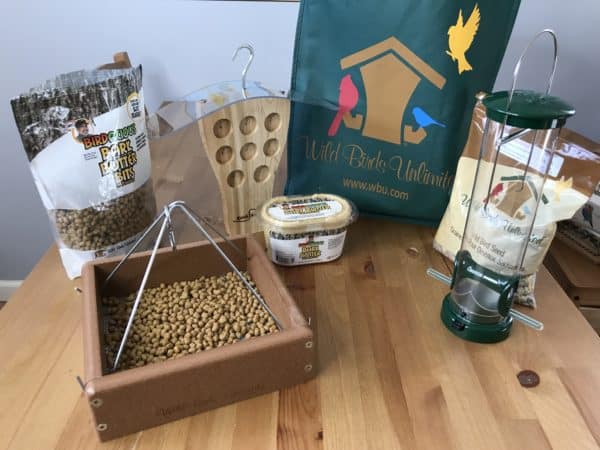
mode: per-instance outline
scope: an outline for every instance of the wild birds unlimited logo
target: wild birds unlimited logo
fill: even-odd
[[[350,74],[343,75],[339,85],[338,108],[328,130],[328,136],[335,136],[342,125],[349,129],[360,130],[363,136],[395,144],[407,143],[412,144],[420,144],[427,136],[427,129],[431,126],[445,128],[445,124],[433,117],[422,106],[411,106],[411,117],[405,122],[404,115],[417,87],[421,82],[430,83],[439,90],[443,89],[446,79],[395,37],[390,37],[385,40],[340,59],[340,66],[343,71],[354,67],[358,68],[362,79],[367,113],[365,115],[353,111],[361,98],[361,94]],[[473,69],[466,58],[466,53],[472,45],[479,26],[480,18],[479,8],[476,4],[468,20],[464,22],[461,9],[459,10],[457,23],[449,27],[447,53],[452,60],[457,62],[459,74]]]
[[[416,88],[422,82],[430,83],[438,89],[442,89],[447,80],[395,37],[390,37],[383,41],[345,57],[340,60],[341,70],[358,67],[363,83],[367,114],[352,113],[359,101],[360,94],[350,74],[343,75],[339,87],[338,110],[329,127],[328,136],[335,136],[342,124],[347,128],[361,131],[363,136],[395,144],[407,143],[418,144],[427,136],[426,128],[432,126],[445,127],[445,125],[432,117],[421,107],[416,106],[411,109],[412,119],[409,123],[404,123],[404,114]]]

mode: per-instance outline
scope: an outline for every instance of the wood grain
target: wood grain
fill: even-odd
[[[174,449],[291,449],[295,450],[364,449],[598,449],[600,443],[600,339],[544,268],[540,271],[536,293],[539,309],[528,312],[546,324],[541,334],[516,324],[511,337],[501,344],[485,345],[463,342],[445,330],[439,319],[440,302],[447,288],[424,274],[429,265],[448,274],[447,262],[432,250],[432,229],[362,219],[350,228],[343,258],[327,264],[280,269],[285,282],[317,333],[320,375],[309,383],[204,413],[103,444],[98,443],[85,400],[74,377],[82,372],[80,298],[73,288],[76,284],[65,277],[55,248],[50,249],[0,314],[0,449]],[[524,369],[536,370],[542,382],[530,390],[519,385],[515,374]]]

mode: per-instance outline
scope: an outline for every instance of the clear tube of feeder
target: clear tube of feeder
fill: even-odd
[[[521,129],[508,126],[487,118],[470,201],[470,205],[461,246],[461,250],[467,250],[478,264],[506,276],[522,274],[522,267],[528,244],[531,239],[539,239],[543,236],[536,236],[534,228],[535,219],[540,203],[547,203],[548,199],[544,193],[544,185],[552,164],[555,145],[560,129]]]

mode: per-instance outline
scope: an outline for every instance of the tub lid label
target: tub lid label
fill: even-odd
[[[287,222],[320,219],[330,217],[340,213],[343,209],[342,204],[335,200],[324,200],[322,201],[313,201],[298,203],[288,202],[275,205],[268,208],[268,214],[275,219]]]

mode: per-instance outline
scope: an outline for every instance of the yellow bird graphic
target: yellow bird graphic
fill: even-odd
[[[463,20],[462,11],[460,9],[456,25],[451,26],[448,30],[448,45],[450,50],[445,52],[454,60],[458,62],[458,71],[460,75],[462,72],[472,70],[472,67],[467,60],[465,54],[471,46],[479,27],[480,19],[480,11],[478,5],[476,4],[469,18],[465,24]]]
[[[556,201],[560,201],[560,194],[567,189],[568,189],[572,188],[573,184],[573,177],[569,177],[566,181],[563,175],[559,180],[556,180],[554,189]]]

